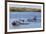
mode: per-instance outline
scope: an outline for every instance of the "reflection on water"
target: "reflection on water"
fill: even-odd
[[[10,12],[10,19],[9,23],[10,27],[9,25],[10,29],[20,29],[23,28],[21,29],[26,28],[39,28],[41,25],[41,13],[39,12]],[[35,20],[31,18],[35,17],[36,16]],[[13,26],[15,24],[17,25]],[[13,23],[13,25],[11,24]],[[14,23],[14,22],[15,22],[15,23]]]

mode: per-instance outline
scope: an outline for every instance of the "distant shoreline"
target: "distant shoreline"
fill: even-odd
[[[41,12],[41,10],[40,9],[32,8],[20,8],[10,7],[10,12]]]
[[[12,12],[33,12],[35,11],[9,11]],[[38,12],[39,11],[37,11],[34,12]]]

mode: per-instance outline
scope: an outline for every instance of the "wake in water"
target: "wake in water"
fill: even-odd
[[[20,25],[20,24],[23,25],[27,25],[32,22],[32,23],[35,22],[36,22],[40,19],[35,19],[38,17],[35,16],[33,17],[31,18],[33,19],[29,19],[29,18],[25,20],[26,19],[22,19],[14,20],[12,23],[13,26]]]

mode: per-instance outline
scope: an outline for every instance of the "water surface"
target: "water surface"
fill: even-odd
[[[9,16],[10,15],[9,19],[10,18],[9,24],[10,26],[9,25],[10,29],[18,29],[29,28],[40,28],[41,26],[41,13],[39,12],[10,12]],[[12,26],[11,22],[12,23],[14,21],[19,20],[20,19],[24,20],[24,23],[28,23],[27,25],[23,24],[25,25],[20,24],[16,26]],[[33,17],[36,16],[36,20],[37,18],[36,22],[28,22],[27,19],[32,19],[32,17]],[[23,22],[22,21],[22,23],[23,23]]]

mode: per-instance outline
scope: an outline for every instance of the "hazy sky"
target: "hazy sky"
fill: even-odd
[[[28,8],[41,8],[41,6],[36,5],[38,6],[34,5],[22,5],[10,4],[10,7],[14,7],[25,8],[23,7]]]

